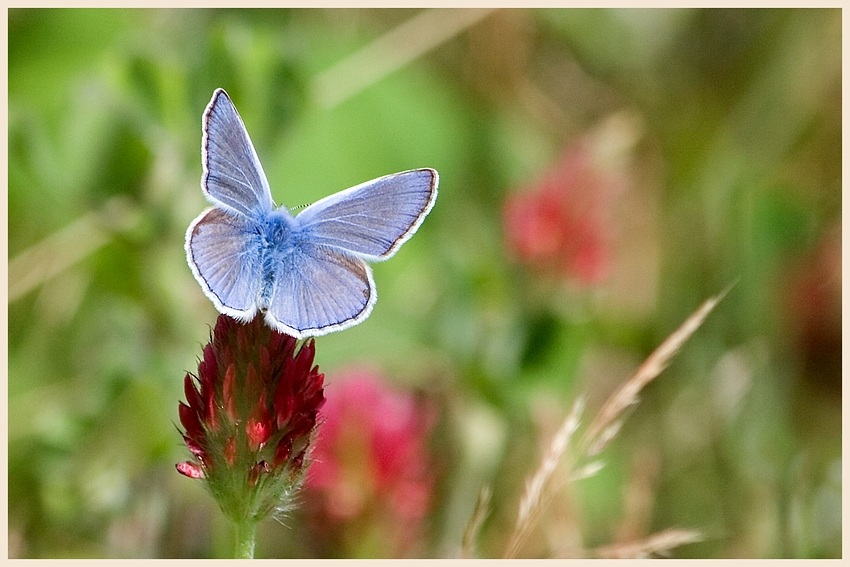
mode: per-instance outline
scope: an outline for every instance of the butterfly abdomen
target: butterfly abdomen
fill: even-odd
[[[296,251],[296,227],[294,218],[286,211],[281,209],[272,211],[258,223],[260,238],[259,250],[261,278],[262,282],[258,299],[259,308],[265,308],[270,300],[275,283],[280,274],[281,269],[293,262],[293,255]]]

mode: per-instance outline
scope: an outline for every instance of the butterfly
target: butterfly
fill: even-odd
[[[266,177],[242,120],[227,93],[219,87],[214,93],[202,117],[202,192],[213,205],[202,212],[187,228],[185,243],[186,259],[196,280],[218,311],[245,323],[261,312],[269,327],[297,338],[321,335],[354,326],[367,318],[377,299],[371,267],[365,262],[387,260],[414,234],[432,208],[437,197],[438,173],[428,167],[387,175],[325,197],[293,215],[286,207],[275,207]]]

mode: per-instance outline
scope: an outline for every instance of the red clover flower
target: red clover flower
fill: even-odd
[[[245,325],[225,315],[219,315],[210,343],[204,347],[196,376],[186,373],[184,384],[186,403],[179,403],[179,418],[184,429],[183,438],[195,459],[176,464],[177,470],[188,477],[204,481],[223,511],[237,526],[250,531],[250,553],[253,554],[253,531],[256,523],[274,513],[284,512],[291,506],[292,498],[303,482],[316,427],[318,412],[325,400],[323,390],[324,375],[313,364],[315,348],[312,339],[299,345],[295,338],[272,330],[258,316]]]

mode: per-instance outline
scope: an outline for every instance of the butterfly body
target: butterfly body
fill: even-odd
[[[276,210],[258,220],[256,230],[260,238],[259,247],[264,279],[268,279],[273,273],[281,262],[286,260],[296,252],[300,234],[295,220],[288,212],[281,210]]]
[[[194,276],[219,311],[245,322],[261,311],[269,326],[299,338],[323,334],[356,325],[368,316],[377,297],[370,267],[365,261],[379,261],[391,257],[418,228],[436,200],[438,177],[433,169],[412,170],[378,178],[326,197],[293,216],[285,207],[274,208],[267,180],[240,117],[225,91],[217,89],[204,114],[204,134],[202,140],[202,191],[214,205],[200,214],[187,229],[185,250]]]

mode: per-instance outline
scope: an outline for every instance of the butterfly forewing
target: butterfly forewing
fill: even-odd
[[[256,233],[251,219],[216,208],[210,208],[199,216],[190,226],[187,232],[186,249],[190,267],[207,295],[220,311],[239,319],[251,319],[257,310],[256,301],[261,285],[261,268],[256,250]]]
[[[363,320],[369,313],[376,299],[370,268],[361,260],[331,248],[304,243],[298,251],[280,264],[275,275],[273,291],[266,313],[266,320],[280,330],[298,337],[323,334],[345,328]]]
[[[225,91],[217,88],[204,114],[202,146],[202,160],[204,171],[202,178],[202,190],[213,202],[236,212],[255,218],[272,210],[273,204],[268,182],[241,118]]]
[[[414,233],[430,210],[436,198],[438,178],[437,172],[431,169],[418,169],[385,176],[359,185],[322,199],[301,212],[296,218],[305,235],[314,243],[335,247],[375,260],[388,258]]]

